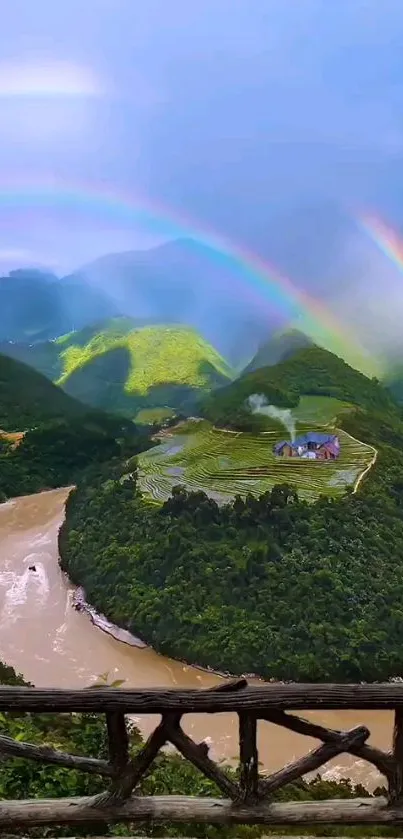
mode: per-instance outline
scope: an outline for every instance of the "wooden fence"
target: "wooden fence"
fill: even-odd
[[[228,824],[239,823],[284,826],[330,824],[384,824],[397,825],[403,823],[403,684],[347,685],[303,685],[299,684],[251,686],[242,678],[208,690],[143,689],[137,690],[106,688],[80,690],[0,687],[0,711],[43,713],[81,712],[105,714],[109,746],[109,761],[66,754],[43,745],[39,746],[0,736],[0,754],[96,773],[109,779],[109,786],[102,794],[92,797],[43,800],[0,800],[0,828],[44,825],[127,822],[196,822]],[[388,797],[339,800],[277,803],[272,801],[272,793],[310,772],[316,771],[332,758],[346,752],[372,764],[385,776]],[[224,797],[212,798],[177,796],[136,796],[136,788],[163,746],[171,744],[203,774],[214,782]],[[239,783],[235,783],[209,756],[207,743],[196,744],[181,728],[182,714],[234,712],[239,718]],[[293,712],[315,710],[345,709],[395,710],[393,749],[388,753],[368,744],[369,730],[363,725],[347,731],[333,730],[303,719]],[[322,744],[301,758],[270,775],[259,775],[257,740],[257,720],[268,721],[289,730],[317,739]],[[157,714],[162,719],[135,757],[130,756],[125,714]]]

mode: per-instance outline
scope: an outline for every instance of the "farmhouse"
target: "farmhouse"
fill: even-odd
[[[340,442],[337,435],[318,432],[308,432],[308,433],[298,437],[293,441],[282,441],[276,444],[273,449],[275,455],[289,457],[297,457],[305,459],[330,460],[336,460],[340,453]]]

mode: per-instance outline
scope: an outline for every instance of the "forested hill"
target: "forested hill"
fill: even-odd
[[[232,383],[215,391],[205,398],[201,406],[202,414],[217,425],[226,425],[234,427],[243,427],[256,424],[245,404],[247,397],[256,393],[265,395],[269,403],[281,407],[296,407],[301,395],[310,395],[329,396],[355,405],[375,413],[382,412],[395,416],[399,409],[391,394],[376,378],[370,379],[350,366],[339,357],[317,346],[312,346],[297,351],[289,358],[273,366],[264,367],[244,374]]]
[[[29,364],[49,378],[71,396],[96,408],[116,412],[134,418],[140,409],[168,407],[182,411],[186,405],[192,411],[199,395],[230,380],[233,372],[221,354],[194,329],[178,324],[145,324],[134,319],[121,317],[111,319],[62,336],[53,341],[40,342],[33,345],[26,343],[0,345],[5,353]]]
[[[88,412],[87,408],[79,402],[66,394],[58,387],[50,382],[46,377],[34,370],[26,364],[0,354],[0,429],[9,431],[24,430],[55,419],[77,417]]]
[[[151,445],[146,429],[139,429],[129,420],[91,409],[66,394],[41,374],[19,361],[0,355],[0,431],[20,431],[27,432],[16,449],[0,435],[0,502],[10,497],[74,483],[86,469],[106,460],[123,457],[125,452],[133,454]]]
[[[376,414],[359,409],[343,418],[343,428],[378,449],[378,459],[355,495],[349,494],[337,500],[323,497],[312,505],[300,501],[292,487],[278,486],[258,499],[251,497],[220,507],[202,492],[188,493],[179,488],[162,507],[148,504],[136,491],[134,480],[123,482],[100,476],[97,484],[83,486],[70,496],[60,539],[62,566],[76,583],[84,585],[91,603],[115,622],[140,635],[164,654],[235,673],[256,672],[268,678],[316,681],[370,681],[387,679],[403,672],[402,630],[403,626],[403,422],[394,411]],[[369,385],[377,394],[377,385]]]
[[[296,329],[288,329],[273,335],[264,343],[260,346],[258,350],[243,372],[245,374],[261,368],[274,365],[293,357],[294,354],[302,349],[314,346],[314,341],[302,332]]]

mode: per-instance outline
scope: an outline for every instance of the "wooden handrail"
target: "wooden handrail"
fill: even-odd
[[[0,686],[0,711],[21,710],[35,712],[94,712],[117,711],[121,713],[158,714],[167,712],[186,713],[252,712],[261,715],[272,710],[338,710],[342,709],[385,710],[403,709],[403,683],[353,684],[293,684],[271,684],[260,686],[247,686],[235,693],[230,690],[166,689],[162,688],[136,689],[109,688],[65,689]]]
[[[304,685],[298,684],[249,686],[244,678],[205,690],[93,688],[81,690],[0,686],[0,711],[52,713],[78,712],[105,713],[109,747],[109,760],[72,755],[41,745],[20,742],[0,735],[0,754],[57,765],[109,778],[110,787],[98,795],[84,798],[18,801],[0,801],[0,832],[9,827],[94,822],[189,822],[293,825],[326,824],[403,824],[403,683],[367,685]],[[323,766],[328,760],[342,753],[349,753],[371,763],[384,775],[388,793],[388,797],[330,801],[276,803],[272,797],[274,792]],[[135,794],[139,783],[163,747],[169,742],[222,792],[223,798],[193,798],[177,796],[146,797]],[[189,713],[217,713],[236,712],[239,718],[240,766],[239,783],[209,757],[207,743],[196,743],[181,728],[181,715]],[[370,732],[363,724],[348,731],[334,730],[286,712],[302,709],[313,710],[318,709],[396,709],[392,751],[387,752],[368,744]],[[321,744],[306,755],[270,775],[259,775],[257,735],[257,721],[265,721],[319,740]],[[125,714],[161,714],[161,721],[133,758],[130,753]]]

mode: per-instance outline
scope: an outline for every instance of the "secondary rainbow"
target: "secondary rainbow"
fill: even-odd
[[[395,230],[376,215],[367,213],[360,216],[360,225],[378,247],[388,258],[392,260],[399,269],[403,271],[403,237],[398,234]]]
[[[113,190],[106,184],[81,183],[74,185],[47,179],[39,182],[25,178],[16,182],[0,181],[0,208],[11,210],[58,210],[73,214],[90,213],[91,217],[112,218],[120,222],[138,225],[162,238],[185,237],[191,238],[208,249],[209,257],[225,267],[230,278],[226,294],[252,297],[260,308],[265,307],[269,312],[274,310],[286,320],[307,333],[320,344],[343,357],[354,366],[371,375],[376,371],[376,362],[359,344],[348,329],[344,328],[323,303],[300,289],[272,265],[252,252],[240,247],[221,235],[165,206],[161,202],[138,196],[126,195]]]

